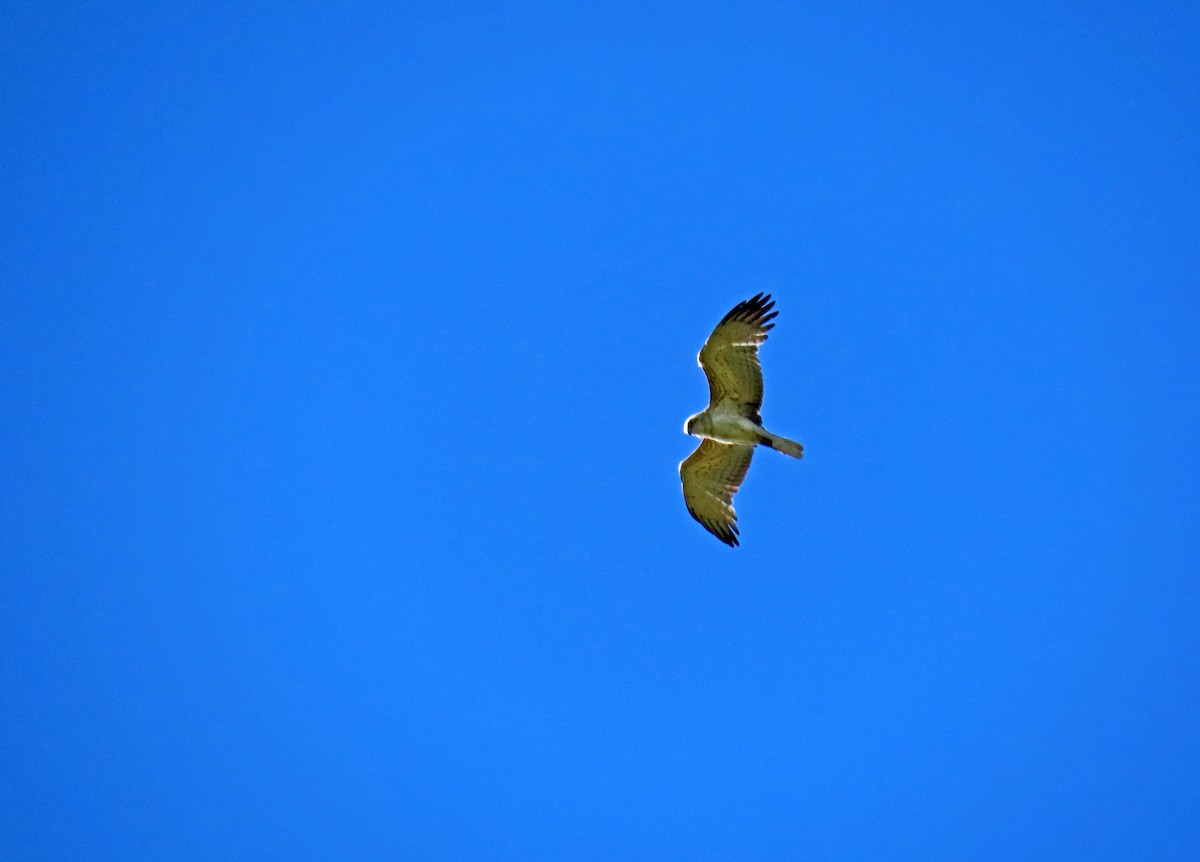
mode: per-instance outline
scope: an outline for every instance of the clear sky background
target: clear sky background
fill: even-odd
[[[1200,859],[1200,10],[1194,3],[362,3],[60,4],[6,2],[0,16],[0,857],[7,859],[818,860]],[[764,351],[767,427],[805,442],[803,462],[761,451],[738,498],[743,547],[727,549],[687,516],[676,469],[695,444],[680,427],[708,398],[694,354],[725,310],[760,290],[774,293],[781,316]]]

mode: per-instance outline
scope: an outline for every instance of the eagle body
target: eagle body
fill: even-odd
[[[765,430],[760,414],[763,392],[762,373],[757,354],[758,346],[764,342],[778,312],[770,311],[774,305],[770,295],[760,294],[735,306],[718,324],[701,350],[698,359],[710,385],[710,403],[706,409],[690,417],[685,424],[684,432],[702,439],[699,447],[679,465],[684,497],[689,513],[706,529],[731,547],[739,544],[737,518],[732,501],[748,470],[755,446],[764,445],[796,458],[803,457],[803,445]]]
[[[767,433],[760,423],[743,415],[736,407],[726,402],[721,402],[691,417],[685,427],[685,432],[694,436],[727,444],[746,444],[753,445],[765,441]]]

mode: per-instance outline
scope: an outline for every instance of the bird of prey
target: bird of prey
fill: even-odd
[[[775,324],[770,321],[778,315],[770,295],[761,293],[736,305],[719,322],[697,356],[711,389],[708,408],[686,419],[685,433],[702,438],[699,447],[679,465],[683,493],[688,512],[707,530],[730,547],[739,545],[737,515],[731,503],[749,468],[755,446],[760,444],[799,459],[803,454],[803,445],[765,430],[760,414],[763,392],[763,379],[757,351]]]

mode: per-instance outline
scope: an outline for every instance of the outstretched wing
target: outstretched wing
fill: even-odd
[[[762,373],[757,354],[758,346],[767,339],[767,333],[775,324],[770,322],[777,315],[771,295],[759,292],[755,297],[737,304],[718,324],[699,353],[698,360],[708,379],[710,387],[710,407],[722,401],[729,401],[736,405],[742,415],[761,424],[760,412],[763,395]]]
[[[738,545],[737,515],[732,505],[732,501],[748,470],[754,450],[752,445],[729,444],[703,439],[698,448],[679,465],[684,499],[689,512],[702,526],[723,542],[732,547]]]

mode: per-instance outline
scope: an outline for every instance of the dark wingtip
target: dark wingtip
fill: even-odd
[[[721,542],[731,547],[735,547],[740,544],[737,537],[739,532],[736,523],[724,524],[715,523],[703,519],[689,506],[688,511],[696,521]]]
[[[764,325],[778,315],[778,311],[771,311],[775,304],[770,295],[760,292],[753,297],[738,303],[722,318],[721,324],[734,319],[770,328]]]

